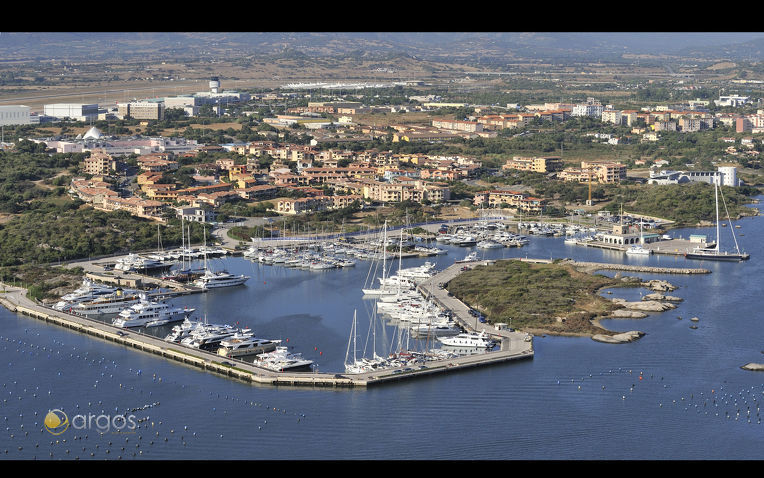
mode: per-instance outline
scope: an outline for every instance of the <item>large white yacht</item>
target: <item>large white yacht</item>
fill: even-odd
[[[107,296],[113,294],[117,291],[117,288],[101,284],[96,283],[88,279],[83,279],[82,285],[76,290],[61,297],[59,302],[56,303],[53,308],[57,310],[65,310],[78,303],[95,300],[97,298]]]
[[[226,271],[214,272],[207,269],[204,274],[192,283],[199,288],[206,289],[243,285],[250,277],[245,275],[236,275],[229,273]]]
[[[155,269],[159,268],[168,267],[168,265],[158,260],[148,258],[132,253],[131,253],[126,256],[117,260],[114,266],[115,269],[125,271],[138,271]]]
[[[115,293],[97,298],[93,300],[74,304],[69,310],[73,313],[89,317],[95,317],[106,318],[115,316],[125,309],[139,303],[141,300],[140,296],[136,294],[126,294],[121,290],[117,290]]]
[[[448,322],[439,322],[441,323],[421,324],[412,325],[410,329],[412,337],[440,337],[455,336],[461,333],[461,329],[452,323]]]
[[[468,348],[491,348],[496,344],[494,340],[490,339],[484,331],[479,334],[475,333],[463,333],[450,337],[439,337],[438,339],[442,344],[450,346]]]
[[[249,329],[242,330],[228,325],[205,324],[205,325],[181,340],[179,344],[189,347],[213,351],[217,349],[221,341],[235,336],[252,335]]]
[[[220,355],[228,357],[237,357],[253,355],[274,351],[280,342],[279,340],[273,340],[257,338],[250,334],[234,334],[234,335],[221,341],[217,353]]]
[[[478,255],[477,251],[472,251],[466,255],[464,259],[460,260],[456,260],[455,263],[467,263],[474,262],[478,261]]]
[[[274,351],[261,354],[257,356],[257,360],[253,364],[273,371],[280,372],[291,371],[310,370],[314,361],[308,359],[304,359],[300,353],[289,353],[287,346],[278,346]]]
[[[112,323],[116,326],[122,328],[147,326],[150,322],[161,321],[165,323],[173,322],[182,320],[190,315],[195,309],[175,307],[165,303],[146,300],[144,296],[140,302],[126,309],[122,310]]]
[[[419,266],[398,270],[397,275],[402,278],[417,282],[419,282],[431,278],[435,273],[435,265],[429,261]]]

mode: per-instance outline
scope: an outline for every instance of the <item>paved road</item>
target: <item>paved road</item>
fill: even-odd
[[[471,269],[478,265],[486,265],[489,261],[479,261],[470,263],[455,263],[437,274],[418,287],[424,294],[434,299],[444,307],[451,311],[455,320],[459,322],[465,329],[477,332],[483,332],[502,341],[502,350],[520,351],[525,350],[532,350],[532,341],[528,340],[529,335],[523,332],[511,332],[507,329],[497,330],[494,324],[480,322],[477,317],[473,317],[469,312],[470,308],[456,297],[450,296],[448,290],[439,288],[438,284],[445,284],[461,273],[463,268]]]

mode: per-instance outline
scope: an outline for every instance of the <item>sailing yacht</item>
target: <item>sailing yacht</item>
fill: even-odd
[[[715,191],[716,217],[716,242],[713,248],[696,248],[692,251],[685,254],[685,258],[691,259],[737,262],[749,259],[749,253],[741,253],[734,234],[734,229],[730,229],[735,243],[736,252],[721,251],[720,247],[719,218],[718,196],[720,189],[717,183],[714,183]],[[727,220],[730,221],[729,215],[727,211]],[[721,200],[724,200],[723,195]],[[726,211],[726,203],[725,208]]]
[[[640,218],[640,244],[635,244],[628,248],[625,252],[628,255],[651,255],[653,250],[642,247],[642,243],[644,242],[644,237],[642,231],[642,218]]]

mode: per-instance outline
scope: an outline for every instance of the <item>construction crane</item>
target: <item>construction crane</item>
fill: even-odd
[[[588,198],[586,202],[587,207],[588,206],[592,206],[593,205],[592,198],[592,166],[588,166],[588,167],[584,169],[587,171],[588,175]]]

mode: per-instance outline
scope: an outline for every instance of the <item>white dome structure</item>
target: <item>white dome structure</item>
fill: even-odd
[[[100,130],[96,127],[92,127],[83,137],[83,139],[97,139],[101,138],[102,134]]]

